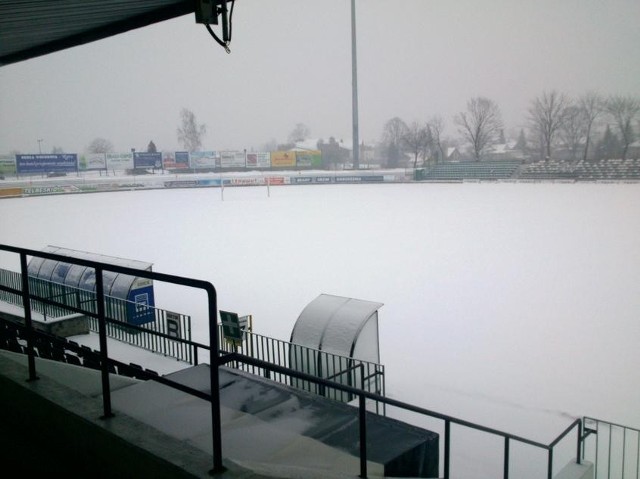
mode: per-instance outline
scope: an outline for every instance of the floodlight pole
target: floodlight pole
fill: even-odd
[[[351,33],[352,55],[352,112],[353,134],[353,144],[352,148],[353,156],[353,168],[359,169],[359,142],[358,107],[357,82],[357,64],[356,31],[356,21],[355,0],[351,0]]]

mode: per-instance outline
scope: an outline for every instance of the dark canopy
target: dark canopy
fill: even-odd
[[[196,0],[0,0],[0,66],[6,65],[102,39],[121,33],[194,12]]]

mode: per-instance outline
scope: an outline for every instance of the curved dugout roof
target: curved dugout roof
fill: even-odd
[[[133,1],[113,0],[0,0],[0,66],[6,65],[102,39],[159,22],[194,12],[196,5],[196,0],[137,0]]]
[[[352,357],[355,349],[359,334],[370,319],[377,318],[377,311],[384,303],[374,302],[325,294],[321,294],[304,308],[294,326],[291,337],[291,342],[297,344],[335,354]]]
[[[95,270],[89,267],[37,257],[33,257],[28,265],[29,276],[89,291],[95,291]],[[42,251],[82,259],[90,260],[120,266],[151,271],[151,263],[108,256],[63,248],[49,245]],[[133,276],[121,274],[109,271],[104,271],[103,278],[105,294],[116,298],[127,299],[129,292],[134,289],[137,278]]]

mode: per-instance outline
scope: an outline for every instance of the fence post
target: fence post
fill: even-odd
[[[222,443],[221,422],[219,380],[219,351],[217,317],[217,300],[216,291],[212,284],[207,290],[208,299],[209,334],[210,368],[211,404],[212,434],[213,448],[213,468],[211,472],[213,474],[222,473],[225,469],[222,462]]]
[[[509,449],[510,445],[509,438],[508,436],[505,436],[504,457],[504,470],[503,477],[504,479],[508,479],[509,475]]]
[[[20,253],[20,259],[22,279],[22,295],[25,318],[25,323],[27,339],[28,357],[28,364],[29,376],[28,381],[33,381],[39,379],[36,374],[35,363],[35,359],[33,347],[33,327],[31,313],[30,296],[29,287],[28,268],[25,253]]]
[[[96,283],[96,294],[99,331],[100,356],[101,360],[102,394],[103,392],[103,414],[102,418],[106,418],[113,417],[111,406],[108,361],[106,324],[105,309],[105,299],[103,281],[103,270],[99,267],[95,267]]]
[[[445,419],[445,433],[444,456],[444,479],[449,479],[450,469],[450,421]]]
[[[359,394],[359,430],[360,452],[360,477],[366,479],[367,477],[367,447],[366,440],[367,442],[366,425],[366,403],[364,394]]]
[[[581,464],[582,446],[582,442],[583,426],[582,419],[579,420],[577,435],[577,445],[576,462],[579,466]]]

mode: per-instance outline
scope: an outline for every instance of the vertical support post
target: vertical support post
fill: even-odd
[[[28,381],[33,381],[39,379],[36,374],[35,363],[35,358],[33,346],[33,328],[31,312],[30,297],[29,285],[28,268],[25,253],[20,253],[21,274],[22,286],[22,295],[25,318],[25,323],[27,340],[28,360],[28,368],[29,374]]]
[[[504,479],[508,479],[509,475],[509,452],[510,442],[509,437],[505,436],[504,455],[504,468],[503,477]]]
[[[367,442],[366,423],[366,404],[364,394],[359,394],[359,430],[360,452],[360,477],[366,479],[367,477],[367,447],[366,440]]]
[[[583,427],[583,423],[581,418],[578,423],[577,440],[576,462],[579,466],[581,464],[582,452],[582,443]]]
[[[99,338],[101,365],[102,391],[103,397],[103,414],[102,419],[106,418],[113,417],[111,406],[109,376],[107,343],[105,301],[103,275],[103,269],[99,267],[95,267],[96,283],[96,294],[99,334]]]
[[[449,479],[450,475],[450,421],[445,419],[445,433],[444,456],[444,479]]]
[[[211,401],[212,435],[213,445],[213,468],[210,473],[215,474],[225,471],[222,461],[222,445],[221,422],[219,387],[219,351],[218,336],[217,313],[217,300],[215,288],[212,287],[207,290],[208,298],[209,330],[210,370]]]
[[[548,467],[547,478],[549,479],[553,479],[553,449],[551,446],[548,451]]]

